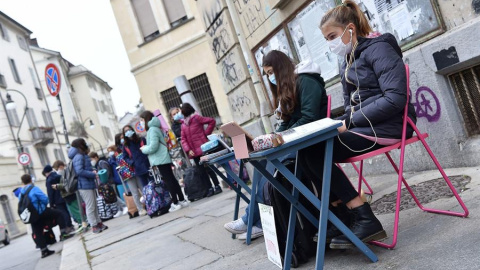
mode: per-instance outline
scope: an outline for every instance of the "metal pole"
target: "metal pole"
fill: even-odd
[[[271,123],[268,114],[270,106],[266,99],[265,94],[260,84],[259,78],[256,72],[253,70],[254,60],[246,39],[243,33],[242,28],[239,17],[236,11],[235,5],[232,0],[226,0],[226,2],[230,16],[232,19],[233,25],[237,35],[243,55],[244,55],[246,63],[249,68],[250,75],[255,89],[256,94],[260,104],[260,116],[264,127],[265,133],[271,133]]]
[[[63,112],[63,110],[60,97],[59,94],[55,97],[57,98],[57,102],[59,109],[61,119],[63,126],[63,131],[65,138],[65,142],[68,150],[69,144],[70,146],[69,140],[67,127],[65,122],[65,118]]]

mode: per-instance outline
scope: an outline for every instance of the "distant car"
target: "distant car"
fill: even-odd
[[[10,242],[10,237],[7,230],[5,225],[1,219],[0,220],[0,240],[4,245],[8,245]]]

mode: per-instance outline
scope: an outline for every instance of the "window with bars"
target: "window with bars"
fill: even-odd
[[[465,127],[469,136],[480,134],[480,65],[476,66],[448,76],[454,89],[455,96],[465,122]]]
[[[212,93],[208,79],[205,73],[198,76],[188,80],[190,85],[192,89],[192,92],[199,106],[203,116],[215,118],[219,118],[219,115],[215,100]],[[165,105],[167,110],[173,107],[178,107],[182,102],[180,97],[175,86],[160,93]]]

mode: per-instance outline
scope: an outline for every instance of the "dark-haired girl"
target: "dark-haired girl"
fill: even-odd
[[[160,128],[161,126],[160,120],[149,111],[145,111],[139,115],[147,133],[147,144],[141,148],[141,151],[148,156],[151,166],[155,166],[158,168],[166,186],[172,197],[172,203],[169,212],[177,211],[183,207],[188,206],[188,201],[185,200],[184,195],[179,184],[172,171],[172,161],[162,132]]]

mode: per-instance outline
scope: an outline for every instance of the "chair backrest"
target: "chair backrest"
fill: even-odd
[[[327,95],[327,118],[330,118],[331,114],[331,95]]]

